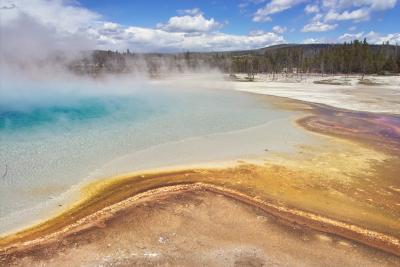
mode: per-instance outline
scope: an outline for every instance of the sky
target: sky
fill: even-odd
[[[397,0],[314,0],[216,0],[204,1],[182,0],[131,0],[0,0],[0,34],[2,39],[13,41],[12,35],[19,37],[26,36],[25,42],[35,43],[35,38],[42,38],[37,46],[40,47],[41,42],[51,42],[60,46],[80,46],[123,51],[127,49],[133,52],[173,52],[196,51],[218,51],[251,49],[285,43],[337,43],[366,38],[369,43],[389,42],[393,44],[400,43],[400,5]]]

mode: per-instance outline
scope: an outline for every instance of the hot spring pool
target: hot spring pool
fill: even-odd
[[[228,143],[225,148],[218,149],[215,144],[210,143],[207,148],[201,145],[193,146],[197,141],[193,137],[204,137],[203,141],[214,134],[227,133],[260,125],[277,119],[291,117],[292,113],[274,109],[259,97],[226,90],[181,90],[167,89],[160,86],[153,88],[147,86],[146,89],[125,90],[121,93],[114,93],[113,87],[100,93],[81,93],[74,90],[53,90],[46,87],[42,96],[37,89],[32,97],[27,88],[22,95],[4,95],[0,105],[0,233],[16,227],[18,219],[27,218],[32,215],[40,217],[48,206],[63,202],[59,198],[73,186],[89,179],[118,174],[120,172],[181,163],[180,160],[213,160],[224,157],[235,152]],[[253,143],[244,136],[229,137],[219,136],[215,142],[239,142],[239,146]],[[110,163],[123,158],[115,163],[124,164],[123,168],[113,169]],[[184,146],[192,146],[190,152],[181,150]],[[162,150],[163,144],[171,144],[167,149]],[[183,144],[181,140],[189,140],[188,145]]]

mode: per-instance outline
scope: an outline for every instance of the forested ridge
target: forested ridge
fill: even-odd
[[[365,39],[362,41],[356,40],[352,42],[341,44],[289,44],[273,46],[254,50],[223,52],[188,52],[171,54],[155,53],[142,54],[138,53],[133,53],[128,50],[124,52],[99,50],[93,51],[70,63],[69,67],[75,72],[83,74],[114,73],[128,73],[134,71],[146,71],[152,75],[156,75],[168,71],[175,71],[196,70],[204,68],[215,68],[226,73],[246,73],[250,76],[260,73],[310,73],[333,74],[391,74],[399,73],[400,67],[400,48],[396,45],[383,44],[379,45],[369,45]]]

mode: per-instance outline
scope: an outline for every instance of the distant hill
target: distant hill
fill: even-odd
[[[313,53],[321,51],[321,50],[335,48],[344,46],[344,44],[331,44],[325,43],[303,44],[290,43],[288,44],[283,44],[268,46],[263,48],[248,50],[227,51],[203,52],[196,52],[200,54],[204,53],[219,54],[223,53],[224,54],[240,55],[251,54],[265,54],[265,52],[276,52],[280,50],[293,49],[302,49],[306,52],[311,50]],[[400,49],[398,46],[385,44],[383,45],[368,44],[369,48],[373,50],[382,49],[386,50],[395,51],[396,49]]]

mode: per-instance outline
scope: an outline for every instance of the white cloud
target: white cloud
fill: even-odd
[[[365,1],[367,2],[371,2],[371,8],[375,10],[385,10],[389,9],[394,8],[397,2],[397,0],[376,0],[374,1]]]
[[[380,44],[388,42],[391,44],[395,45],[396,44],[400,44],[400,33],[392,33],[384,35],[381,34],[373,31],[371,31],[367,33],[362,32],[356,33],[346,33],[338,37],[338,41],[341,42],[348,42],[356,40],[354,39],[363,40],[365,37],[369,43],[376,44]]]
[[[119,24],[111,22],[104,22],[103,27],[103,29],[113,31],[113,30],[117,30],[120,26]]]
[[[263,7],[258,9],[253,15],[253,21],[257,22],[261,22],[270,21],[272,20],[270,16],[270,15],[282,12],[283,11],[292,8],[292,7],[305,1],[306,0],[272,0]]]
[[[302,41],[304,42],[301,43],[306,44],[310,44],[317,43],[317,40],[313,38],[308,38]]]
[[[240,35],[228,34],[217,32],[204,32],[195,34],[179,32],[170,32],[160,29],[156,29],[137,27],[129,27],[120,31],[117,35],[109,36],[107,43],[102,44],[106,47],[113,45],[119,49],[129,48],[134,51],[140,52],[157,51],[164,51],[168,52],[173,51],[207,51],[230,50],[252,49],[264,47],[270,45],[284,43],[286,42],[284,38],[276,33],[259,31],[246,35]]]
[[[272,18],[270,16],[266,15],[265,16],[262,12],[261,13],[259,9],[254,15],[252,20],[255,22],[267,22],[272,21]]]
[[[335,8],[333,7],[338,6],[338,0],[322,0],[322,7],[327,8]]]
[[[311,20],[312,21],[319,21],[323,18],[323,14],[318,13],[316,14],[315,15]]]
[[[381,34],[373,31],[371,31],[364,36],[367,40],[368,42],[376,44],[380,44],[388,42],[393,45],[400,44],[400,33],[392,33],[384,35]]]
[[[194,15],[174,16],[169,19],[167,23],[164,24],[162,23],[157,24],[157,28],[167,31],[174,32],[207,32],[221,28],[222,24],[216,21],[212,18],[207,20],[202,14],[196,14]]]
[[[325,38],[321,37],[323,38],[310,38],[303,40],[303,42],[301,43],[305,44],[309,44],[324,43],[326,42]]]
[[[199,15],[203,15],[204,13],[198,8],[194,8],[192,9],[188,9],[180,10],[176,11],[179,13],[177,14],[184,15],[188,15],[192,16]]]
[[[356,39],[360,40],[363,37],[364,33],[365,32],[361,32],[359,33],[346,33],[340,36],[339,35],[338,41],[341,42],[347,42],[354,41]]]
[[[361,8],[351,11],[352,12],[347,11],[347,10],[341,13],[337,13],[336,11],[330,10],[325,16],[325,21],[334,21],[353,20],[357,22],[360,21],[368,20],[370,17],[370,10],[365,8]]]
[[[313,5],[307,4],[309,5],[306,5],[305,9],[304,9],[307,14],[316,13],[318,13],[320,10],[318,6],[319,5]]]
[[[7,8],[0,9],[2,37],[14,34],[21,43],[14,42],[6,49],[16,49],[24,51],[24,47],[32,46],[34,50],[41,51],[40,47],[49,47],[45,44],[51,43],[55,49],[89,49],[93,48],[119,50],[129,49],[136,52],[143,52],[158,51],[163,52],[186,51],[207,51],[253,49],[286,42],[282,35],[288,29],[283,26],[275,25],[272,32],[254,31],[246,35],[228,34],[217,31],[223,25],[212,18],[207,19],[201,10],[197,8],[179,11],[180,16],[171,17],[165,24],[159,24],[157,28],[149,28],[121,25],[111,21],[106,21],[98,14],[78,5],[72,0],[65,1],[59,0],[50,1],[44,0],[10,0],[1,5]],[[321,21],[330,12],[332,22],[346,19],[354,20],[361,17],[355,15],[354,11],[365,8],[380,10],[388,8],[394,4],[391,0],[384,3],[370,0],[366,5],[366,1],[356,0],[344,2],[335,0],[331,2],[339,3],[344,9],[324,9],[320,6],[320,10],[309,23],[303,27],[302,32],[322,32],[335,29],[337,24]],[[338,37],[338,41],[353,38],[361,39],[365,37],[372,43],[380,43],[388,41],[393,44],[400,43],[400,33],[394,33],[385,35],[374,32],[370,32],[366,34],[350,33]],[[266,17],[287,9],[303,1],[299,0],[272,0],[264,6]],[[323,38],[314,39],[310,38],[303,42],[325,42]],[[350,11],[344,10],[352,7],[357,9]],[[12,25],[18,25],[17,30],[9,30],[17,28]],[[2,45],[2,52],[6,50]]]
[[[397,0],[323,0],[321,6],[322,9],[324,9],[325,17],[325,21],[335,21],[352,20],[357,22],[370,19],[372,13],[389,9],[396,7]]]
[[[302,32],[322,32],[329,31],[334,29],[339,25],[335,24],[329,24],[318,21],[312,21],[312,22],[308,24],[303,27]]]
[[[322,6],[327,8],[330,9],[342,10],[352,8],[358,8],[362,7],[369,8],[376,11],[381,10],[385,10],[389,9],[394,8],[397,2],[397,0],[323,0],[322,2]]]
[[[182,16],[177,16],[170,18],[166,24],[158,24],[158,28],[149,28],[121,25],[111,21],[106,21],[98,14],[76,4],[71,0],[66,1],[58,0],[51,1],[43,0],[9,0],[4,9],[0,9],[2,37],[1,41],[11,40],[10,34],[27,38],[15,38],[22,41],[16,42],[8,46],[12,50],[15,46],[22,51],[26,50],[32,53],[32,49],[27,49],[30,45],[41,52],[40,47],[48,48],[50,43],[56,49],[62,49],[66,46],[72,49],[101,49],[124,50],[128,48],[132,51],[141,52],[158,51],[162,52],[187,51],[208,51],[250,49],[263,47],[287,42],[281,35],[274,32],[261,32],[245,35],[228,34],[215,31],[223,25],[213,19],[206,19],[198,8],[179,11]],[[18,19],[18,30],[10,30],[4,31],[6,26],[11,29],[15,29],[14,25]],[[35,46],[29,43],[36,39]]]
[[[282,34],[286,32],[287,31],[287,27],[283,26],[276,25],[272,28],[273,32],[280,34]]]
[[[397,0],[388,0],[384,1],[380,0],[322,0],[307,4],[304,10],[307,14],[316,13],[310,20],[308,24],[303,27],[302,32],[322,32],[335,29],[338,25],[337,23],[341,21],[346,21],[359,22],[369,20],[374,12],[378,12],[396,7]],[[357,28],[353,25],[348,31],[355,31]],[[341,38],[353,38],[347,35]]]
[[[57,32],[66,32],[73,33],[90,26],[101,18],[99,14],[77,5],[75,1],[69,1],[55,0],[51,1],[43,0],[9,0],[3,4],[3,0],[1,5],[4,6],[13,7],[14,8],[1,9],[0,14],[2,24],[13,23],[11,22],[23,14],[26,14],[37,21],[41,24],[54,28]]]

